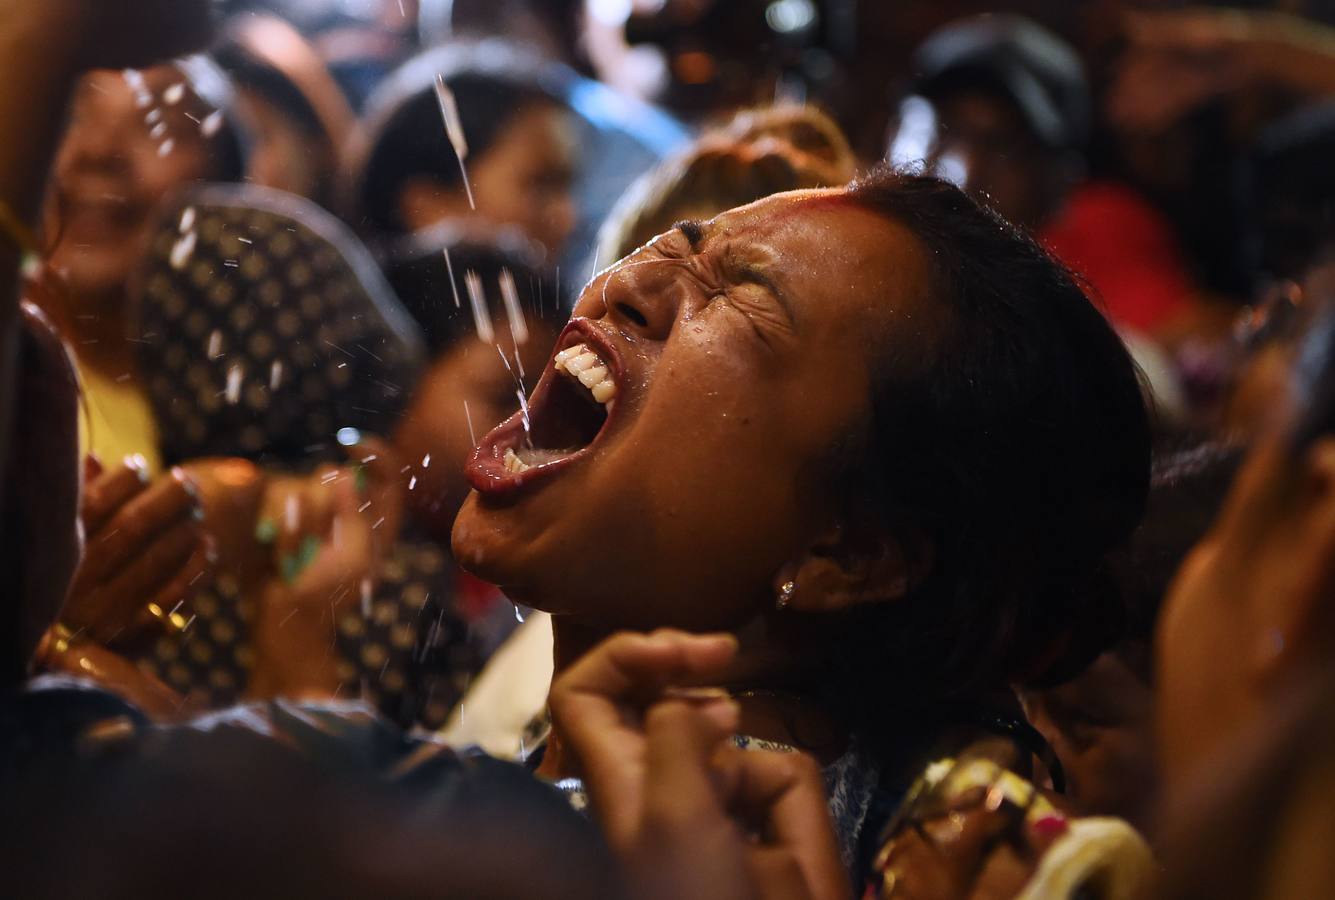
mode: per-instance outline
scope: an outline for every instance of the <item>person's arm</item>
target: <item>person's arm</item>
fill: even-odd
[[[1283,90],[1310,100],[1335,96],[1335,29],[1285,13],[1206,8],[1135,12],[1125,18],[1128,49],[1109,92],[1107,114],[1113,122],[1132,131],[1161,132],[1206,101],[1248,88],[1261,87]]]

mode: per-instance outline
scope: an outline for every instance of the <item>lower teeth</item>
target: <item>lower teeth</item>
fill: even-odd
[[[564,459],[575,454],[580,448],[573,447],[559,449],[525,448],[517,452],[514,448],[507,448],[502,460],[503,464],[508,471],[519,473],[526,471],[534,467]]]
[[[508,448],[505,453],[503,459],[503,464],[508,471],[518,473],[528,470],[531,466],[520,459],[513,448]]]

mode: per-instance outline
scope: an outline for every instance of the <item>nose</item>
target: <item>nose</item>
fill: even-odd
[[[84,125],[70,131],[64,159],[70,169],[110,174],[124,174],[128,169],[127,142],[133,139],[124,129],[104,123],[96,125]]]
[[[619,328],[647,340],[663,341],[668,338],[679,314],[683,291],[677,276],[677,261],[664,259],[625,262],[606,273],[601,286],[592,284],[591,289],[603,308],[602,318],[613,323]]]

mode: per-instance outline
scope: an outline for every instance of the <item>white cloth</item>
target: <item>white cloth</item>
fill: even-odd
[[[553,672],[553,641],[550,615],[535,611],[500,647],[475,679],[439,734],[454,747],[477,746],[490,755],[511,761],[520,758],[524,751],[523,736],[530,723],[544,711]]]

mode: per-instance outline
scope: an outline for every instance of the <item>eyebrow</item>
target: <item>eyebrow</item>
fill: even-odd
[[[703,240],[704,232],[704,228],[702,223],[696,220],[684,220],[676,223],[672,228],[683,234],[686,238],[692,250],[697,250],[699,243]]]

